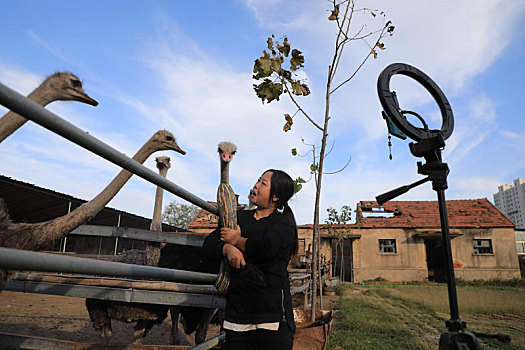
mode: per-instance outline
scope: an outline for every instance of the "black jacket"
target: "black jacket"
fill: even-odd
[[[240,210],[238,214],[238,224],[241,228],[241,236],[247,238],[244,255],[247,267],[241,270],[231,268],[231,281],[227,296],[225,320],[242,324],[250,324],[286,321],[294,332],[295,326],[293,316],[289,277],[287,268],[295,241],[295,224],[291,218],[276,211],[267,217],[256,220],[254,216],[254,210]],[[219,240],[219,230],[218,229],[207,235],[203,247],[207,258],[223,259],[222,249],[225,243]]]

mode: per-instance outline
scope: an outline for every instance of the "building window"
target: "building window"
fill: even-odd
[[[473,244],[474,250],[474,254],[493,254],[493,252],[492,243],[490,239],[474,239]]]
[[[394,239],[379,239],[379,252],[382,253],[397,253],[396,244],[396,240]]]

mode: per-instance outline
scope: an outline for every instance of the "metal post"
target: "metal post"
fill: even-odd
[[[161,187],[195,205],[218,216],[218,209],[214,206],[161,176],[103,142],[65,120],[15,91],[0,83],[0,103],[11,110],[67,139],[84,148],[156,185]]]
[[[453,267],[453,261],[451,247],[451,242],[448,222],[448,218],[445,197],[444,190],[442,189],[437,191],[439,209],[442,234],[442,242],[445,253],[445,265],[447,272],[448,281],[447,281],[449,301],[450,308],[451,320],[459,320],[459,311],[457,299],[455,275]]]
[[[147,266],[95,260],[29,251],[6,248],[0,247],[0,267],[15,270],[20,270],[73,273],[121,277],[140,278],[152,278],[168,281],[185,282],[199,284],[213,284],[217,278],[217,275],[213,274],[162,268]]]

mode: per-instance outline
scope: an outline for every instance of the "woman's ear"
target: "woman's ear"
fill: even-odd
[[[277,203],[279,200],[279,198],[275,195],[273,195],[272,200],[272,202]]]

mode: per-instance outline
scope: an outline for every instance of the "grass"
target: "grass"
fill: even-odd
[[[525,316],[525,289],[507,288],[479,287],[457,287],[458,306],[461,313],[476,314],[512,314]],[[448,293],[446,286],[412,286],[409,288],[385,288],[391,295],[415,303],[420,303],[438,312],[449,314]]]
[[[345,284],[340,291],[341,296],[335,315],[334,327],[329,338],[328,349],[334,350],[339,349],[438,349],[439,335],[445,331],[445,320],[450,319],[447,289],[445,285],[428,284],[418,285],[414,284],[404,285],[355,285]],[[491,285],[458,287],[458,299],[461,319],[467,322],[467,330],[488,333],[504,333],[512,336],[512,343],[508,345],[502,344],[494,340],[478,339],[483,349],[525,349],[525,289],[517,287],[506,287]]]

